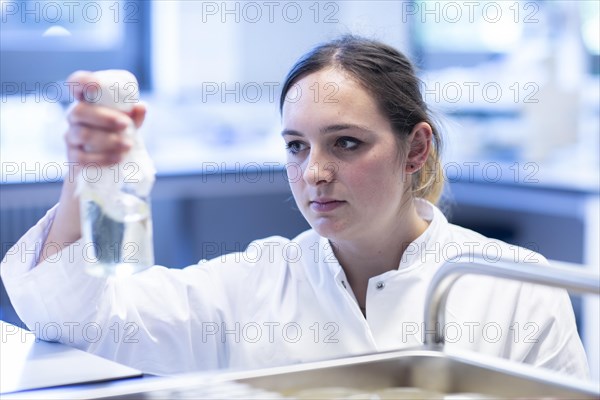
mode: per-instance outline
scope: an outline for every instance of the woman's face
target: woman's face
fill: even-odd
[[[309,75],[298,81],[287,94],[282,113],[283,127],[282,134],[288,147],[287,166],[288,177],[296,203],[309,224],[323,237],[340,240],[375,239],[393,231],[398,225],[403,203],[403,194],[405,190],[405,174],[397,140],[387,119],[380,113],[374,100],[369,93],[343,72],[328,68]]]

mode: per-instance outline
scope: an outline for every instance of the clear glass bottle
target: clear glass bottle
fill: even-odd
[[[128,275],[152,266],[154,261],[150,192],[155,178],[155,170],[141,138],[132,122],[125,133],[133,140],[133,147],[120,163],[106,167],[88,166],[83,168],[78,180],[78,193],[80,198],[81,224],[86,260],[85,270],[94,276]],[[136,78],[127,71],[110,70],[97,72],[93,75],[99,85],[90,88],[86,101],[101,106],[113,108],[125,112],[130,112],[138,101],[138,87]]]

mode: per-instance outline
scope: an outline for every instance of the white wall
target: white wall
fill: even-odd
[[[346,33],[361,34],[381,40],[402,49],[408,48],[406,26],[400,19],[402,2],[388,1],[292,2],[274,2],[268,7],[269,2],[211,2],[189,1],[153,1],[153,69],[154,85],[159,93],[177,95],[202,88],[202,83],[213,82],[243,83],[250,82],[281,82],[288,70],[298,57],[318,43]]]

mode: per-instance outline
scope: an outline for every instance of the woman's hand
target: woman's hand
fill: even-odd
[[[73,87],[73,98],[78,101],[70,109],[67,116],[69,127],[65,135],[68,159],[77,169],[92,163],[103,166],[119,162],[132,145],[130,138],[126,137],[125,131],[132,120],[136,127],[140,127],[144,121],[146,109],[142,103],[137,103],[129,114],[109,108],[96,105],[85,101],[85,91],[95,87],[97,83],[92,72],[84,71],[78,71],[69,76],[68,80],[70,87]]]

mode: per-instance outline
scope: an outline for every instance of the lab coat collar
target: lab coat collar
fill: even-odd
[[[423,255],[429,253],[436,251],[435,245],[440,239],[447,227],[448,221],[441,211],[435,205],[424,199],[418,198],[414,200],[417,212],[420,217],[429,222],[427,229],[408,246],[401,259],[398,269],[389,271],[371,278],[371,279],[384,280],[396,275],[401,274],[413,273],[422,268],[426,263]],[[336,278],[340,278],[340,273],[344,274],[343,270],[333,251],[331,244],[327,238],[320,237],[319,241],[320,257],[320,268],[330,271],[331,275]]]

